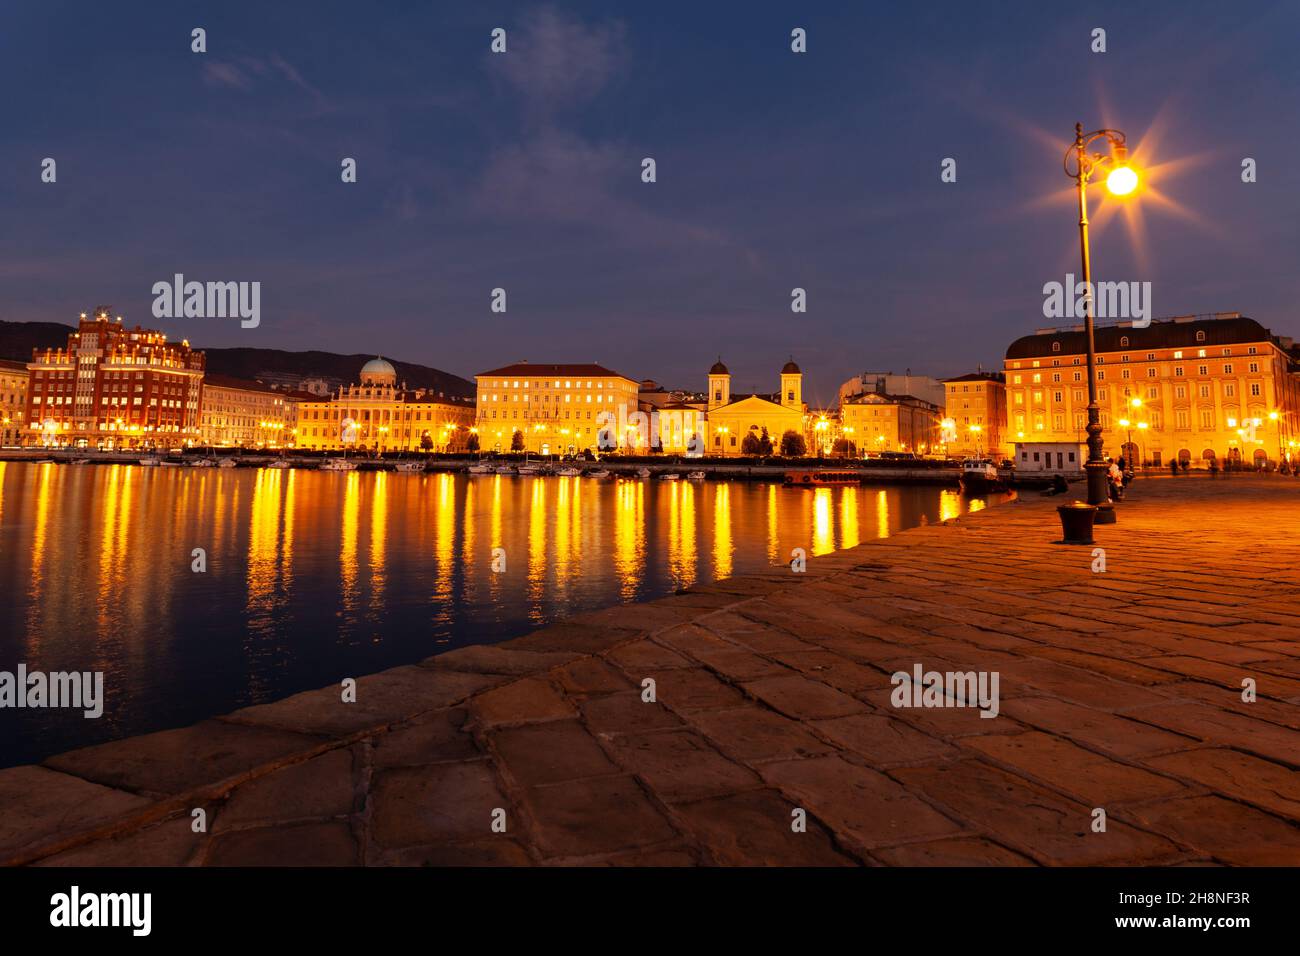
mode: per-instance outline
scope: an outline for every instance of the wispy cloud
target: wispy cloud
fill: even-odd
[[[530,13],[523,19],[521,27],[509,33],[507,54],[490,54],[492,64],[533,110],[545,118],[562,110],[585,102],[596,96],[623,67],[627,59],[624,25],[619,20],[590,26],[567,16],[548,5]]]

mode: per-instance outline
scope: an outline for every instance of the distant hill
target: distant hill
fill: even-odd
[[[262,348],[206,348],[195,345],[206,353],[208,369],[214,373],[240,378],[262,380],[272,384],[293,384],[299,379],[316,377],[346,383],[355,383],[361,366],[376,355],[372,354],[343,355],[320,351],[295,352]],[[0,357],[29,362],[33,349],[64,347],[75,328],[64,324],[39,322],[25,323],[0,321]],[[442,370],[387,358],[398,372],[399,385],[403,381],[411,388],[424,388],[447,395],[474,399],[475,387],[472,382]]]

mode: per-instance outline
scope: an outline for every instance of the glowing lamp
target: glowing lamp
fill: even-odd
[[[1113,169],[1106,178],[1106,185],[1108,190],[1112,195],[1121,196],[1131,194],[1138,186],[1138,176],[1131,166],[1121,165]]]

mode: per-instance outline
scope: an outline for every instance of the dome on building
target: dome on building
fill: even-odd
[[[801,374],[801,371],[797,364],[792,359],[783,366],[780,374]]]
[[[395,384],[397,373],[393,365],[380,357],[369,361],[361,368],[360,377],[363,384]]]
[[[729,374],[727,367],[722,363],[720,357],[719,358],[710,369],[708,374],[713,375],[722,375]]]

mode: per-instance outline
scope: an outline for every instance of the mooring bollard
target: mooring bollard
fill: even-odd
[[[1070,544],[1089,545],[1093,544],[1093,526],[1099,507],[1076,501],[1070,504],[1058,506],[1057,510],[1062,524],[1063,539],[1061,543]]]

